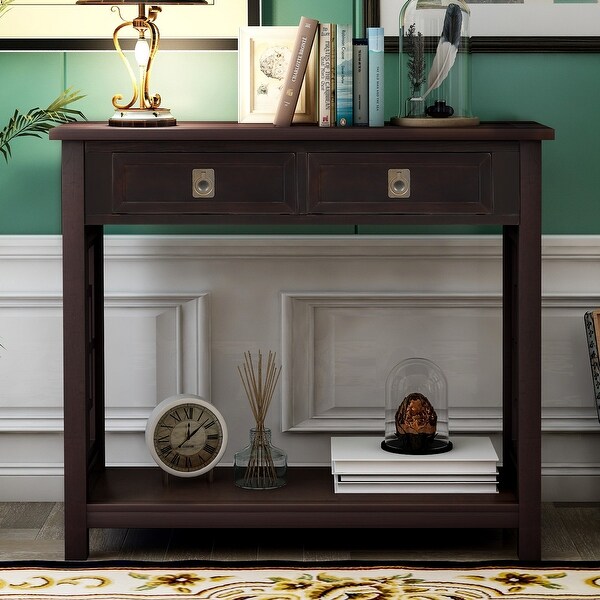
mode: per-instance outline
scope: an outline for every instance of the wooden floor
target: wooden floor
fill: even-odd
[[[387,560],[516,560],[516,537],[512,531],[486,530],[360,530],[360,540],[356,530],[207,530],[131,529],[111,529],[91,531],[90,560],[142,560],[153,561],[197,559],[201,560],[244,561],[292,560],[296,561]],[[0,503],[0,560],[63,560],[63,503]],[[545,503],[543,507],[542,560],[600,560],[600,504]]]

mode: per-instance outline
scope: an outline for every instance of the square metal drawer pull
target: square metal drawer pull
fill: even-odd
[[[213,198],[215,195],[215,174],[214,169],[208,168],[204,169],[200,168],[198,169],[193,169],[192,174],[192,194],[194,198]]]
[[[393,198],[406,198],[410,197],[410,169],[388,169],[388,197]]]

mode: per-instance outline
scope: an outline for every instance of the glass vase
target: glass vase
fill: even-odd
[[[234,481],[236,486],[246,489],[272,489],[281,487],[286,484],[287,463],[287,455],[285,451],[272,445],[271,440],[271,430],[267,428],[251,428],[250,433],[250,443],[234,455]]]

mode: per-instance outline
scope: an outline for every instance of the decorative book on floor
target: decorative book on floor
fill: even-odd
[[[381,438],[370,436],[355,437],[331,437],[331,457],[335,493],[497,493],[498,456],[489,437],[453,437],[453,450],[440,454],[400,454],[387,452],[381,448]]]

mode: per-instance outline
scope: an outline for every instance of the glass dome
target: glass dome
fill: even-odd
[[[470,9],[463,0],[408,0],[400,11],[399,20],[399,116],[392,118],[392,123],[400,126],[429,127],[471,126],[479,124],[479,119],[471,115],[470,36],[469,29]]]
[[[447,385],[446,378],[439,366],[426,358],[410,358],[399,363],[391,370],[386,381],[385,438],[381,445],[383,449],[392,452],[407,454],[432,454],[445,452],[452,449],[452,444],[449,439]]]

